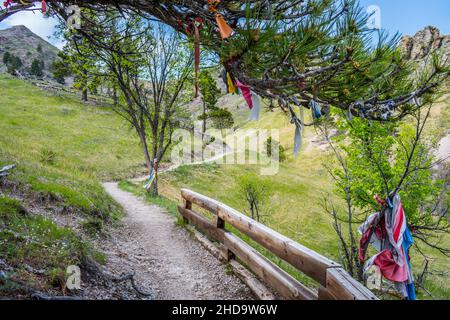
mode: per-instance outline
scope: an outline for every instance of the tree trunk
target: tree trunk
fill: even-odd
[[[88,102],[88,95],[87,74],[88,74],[87,70],[84,70],[83,73],[83,82],[82,97],[82,101]]]
[[[158,184],[158,170],[159,166],[157,163],[156,168],[156,176],[154,181],[150,189],[149,188],[149,193],[153,195],[153,196],[157,196],[159,195]]]
[[[117,89],[115,86],[113,89],[113,101],[116,106],[118,103]]]
[[[149,175],[153,168],[153,166],[152,161],[151,161],[148,149],[148,147],[146,139],[144,132],[138,129],[136,129],[138,133],[142,147],[146,163],[147,168],[149,173]]]
[[[88,100],[88,92],[87,88],[84,88],[82,91],[82,101],[83,101],[87,102]]]

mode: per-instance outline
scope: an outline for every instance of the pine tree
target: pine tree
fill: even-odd
[[[51,68],[53,72],[53,77],[57,82],[61,84],[65,84],[65,78],[71,75],[72,73],[71,68],[66,63],[65,54],[61,51],[58,55],[59,59],[55,60],[52,65]]]
[[[8,64],[11,58],[11,54],[7,51],[6,51],[3,56],[3,62],[5,65],[9,65]]]
[[[217,87],[215,80],[212,77],[209,71],[205,70],[200,73],[199,78],[199,89],[202,96],[203,107],[202,111],[202,115],[200,115],[198,119],[202,121],[202,136],[204,139],[204,135],[207,129],[207,121],[211,116],[211,112],[217,109],[217,106],[216,106],[220,92],[220,91]]]
[[[199,5],[197,0],[178,0],[158,2],[118,1],[106,0],[100,5],[95,2],[81,2],[80,6],[104,13],[110,10],[125,10],[131,6],[134,12],[144,15],[151,15],[193,39],[192,18],[202,17],[202,46],[218,55],[222,64],[232,76],[248,86],[260,96],[277,102],[282,109],[287,111],[296,125],[302,125],[293,105],[308,108],[311,99],[321,104],[323,114],[328,115],[332,107],[340,109],[354,116],[383,121],[405,117],[415,108],[414,99],[432,92],[449,77],[448,64],[444,65],[439,59],[435,59],[433,64],[412,81],[409,77],[412,71],[410,64],[405,62],[396,48],[399,36],[389,38],[385,33],[366,27],[369,17],[356,0],[272,1],[261,0],[240,2],[236,1],[215,1],[211,4]],[[88,17],[82,17],[84,26],[81,32],[91,43],[102,47],[105,43],[104,34],[99,33],[95,26],[96,22]],[[216,11],[235,32],[224,41],[218,29],[215,15],[210,12]],[[57,10],[62,10],[71,3],[67,0],[60,0]],[[378,43],[373,47],[374,37],[379,37]],[[127,54],[122,49],[116,48],[118,53]]]
[[[32,61],[30,73],[38,77],[42,77],[43,75],[43,65],[42,61],[38,60],[39,59],[35,59]]]
[[[22,68],[23,64],[20,58],[8,52],[7,51],[4,55],[3,60],[7,67],[7,72],[11,74],[13,74],[18,70],[19,70]]]

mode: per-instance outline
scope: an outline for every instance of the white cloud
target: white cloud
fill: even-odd
[[[53,35],[57,22],[56,18],[47,18],[40,12],[33,12],[28,11],[24,12],[20,12],[15,14],[3,21],[0,25],[0,29],[4,29],[8,28],[12,26],[20,25],[24,25],[33,32],[45,40],[51,43],[61,49],[64,44],[60,39],[56,39]]]

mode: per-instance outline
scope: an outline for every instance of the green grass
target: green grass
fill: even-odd
[[[64,278],[65,269],[68,265],[80,263],[87,256],[100,262],[105,262],[105,256],[90,248],[89,244],[80,240],[72,229],[59,227],[51,220],[36,214],[28,214],[23,207],[36,207],[47,216],[46,211],[57,207],[62,214],[80,214],[84,221],[81,225],[88,235],[96,235],[102,231],[104,224],[116,221],[122,214],[122,209],[105,191],[100,182],[105,180],[122,179],[145,170],[138,141],[122,119],[105,107],[81,103],[77,96],[51,94],[28,83],[0,73],[0,86],[2,90],[0,97],[0,167],[9,164],[17,165],[0,188],[4,195],[0,200],[0,257],[16,268],[14,276],[33,286],[34,284],[45,289]],[[45,269],[45,274],[40,278],[22,269],[25,263],[37,269]],[[21,202],[11,198],[21,198]]]
[[[2,116],[0,122],[0,140],[1,150],[12,154],[21,161],[28,161],[37,162],[61,171],[80,174],[88,179],[96,178],[102,180],[114,179],[118,180],[129,176],[131,172],[142,172],[143,159],[139,145],[133,131],[129,129],[124,120],[113,114],[109,108],[82,104],[77,97],[68,95],[56,96],[41,90],[20,80],[14,79],[6,75],[0,75],[0,84],[2,91],[0,98],[0,109]]]
[[[99,181],[118,179],[139,173],[143,170],[141,153],[139,145],[132,132],[125,126],[125,122],[105,107],[98,107],[82,104],[77,97],[67,95],[55,96],[7,75],[0,75],[0,84],[2,91],[0,98],[0,132],[5,133],[0,135],[0,165],[15,163],[17,167],[9,178],[43,199],[56,200],[73,209],[102,219],[115,218],[120,214],[120,209],[105,192]]]
[[[18,281],[44,290],[56,285],[60,290],[64,285],[65,273],[68,265],[81,265],[87,256],[101,262],[100,254],[91,249],[89,245],[79,239],[71,229],[59,227],[51,220],[40,216],[31,216],[23,207],[20,201],[7,197],[0,197],[0,258],[8,260],[10,266],[16,267],[14,274],[6,273],[0,283],[0,296],[19,290]],[[38,270],[45,270],[38,276],[24,266]]]

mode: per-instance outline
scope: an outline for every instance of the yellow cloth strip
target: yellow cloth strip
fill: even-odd
[[[228,93],[230,93],[235,94],[236,92],[236,87],[234,85],[229,73],[227,73],[227,79],[228,89]]]

